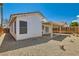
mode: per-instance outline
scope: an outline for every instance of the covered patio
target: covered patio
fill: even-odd
[[[64,24],[60,24],[52,22],[45,22],[44,24],[43,22],[42,29],[43,34],[50,34],[51,39],[52,38],[54,33],[62,33],[63,32],[62,29],[63,28],[66,26]]]

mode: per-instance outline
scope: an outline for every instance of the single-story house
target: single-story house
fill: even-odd
[[[42,22],[46,21],[45,20],[45,18],[41,13],[37,12],[31,12],[29,13],[24,13],[12,14],[10,18],[9,25],[10,32],[13,37],[17,40],[20,40],[34,37],[42,36],[43,35],[42,26]],[[47,30],[48,30],[48,29],[47,28]]]
[[[31,12],[29,13],[24,13],[12,14],[10,18],[9,25],[10,32],[13,37],[17,40],[27,39],[28,38],[37,37],[41,36],[45,34],[50,34],[51,39],[53,36],[53,32],[55,32],[57,31],[58,28],[60,33],[61,31],[61,27],[65,27],[68,25],[66,23],[62,23],[52,22],[48,22],[44,16],[39,12]],[[56,31],[55,31],[55,30],[56,30]]]

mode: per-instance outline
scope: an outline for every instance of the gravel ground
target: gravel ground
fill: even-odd
[[[71,36],[67,35],[60,35],[55,37],[51,39],[50,38],[46,36],[47,37],[43,36],[45,37],[33,38],[32,38],[25,40],[20,41],[16,41],[13,39],[12,38],[10,35],[11,34],[7,34],[3,42],[1,47],[0,48],[0,55],[3,56],[79,56],[79,37],[74,36],[70,35]],[[61,46],[64,45],[64,48],[65,50],[62,49]]]

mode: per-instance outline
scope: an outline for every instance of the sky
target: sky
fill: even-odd
[[[66,3],[24,3],[26,4],[22,3],[5,3],[3,7],[4,8],[3,13],[4,11],[4,20],[7,20],[5,19],[9,20],[11,14],[21,13],[34,12],[40,12],[45,16],[48,21],[61,22],[67,22],[68,24],[72,22],[72,21],[77,19],[77,17],[75,16],[79,15],[79,4],[77,3],[68,3],[70,4]]]

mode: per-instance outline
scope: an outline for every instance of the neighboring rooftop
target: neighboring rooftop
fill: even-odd
[[[68,24],[65,22],[46,22],[43,24],[51,24],[61,26],[68,27]]]

